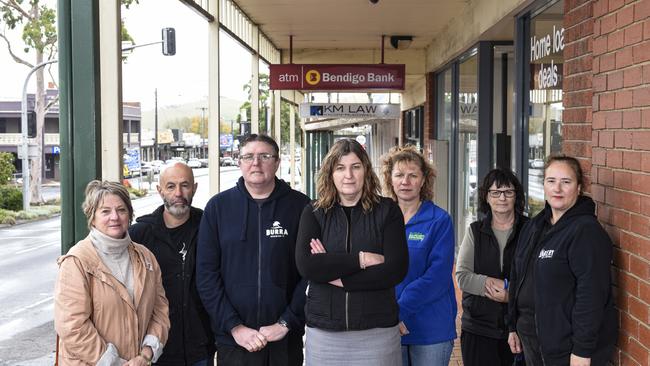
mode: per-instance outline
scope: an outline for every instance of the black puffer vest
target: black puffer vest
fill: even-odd
[[[363,330],[380,327],[390,327],[397,325],[399,315],[394,288],[369,291],[346,292],[345,289],[327,284],[310,282],[307,296],[306,315],[306,322],[308,326],[332,331]],[[314,214],[321,228],[322,240],[328,253],[367,251],[377,253],[383,253],[383,229],[392,201],[383,197],[380,202],[368,214],[364,213],[360,204],[352,208],[350,220],[352,229],[348,231],[348,221],[343,208],[337,204],[330,210],[317,209]]]
[[[514,228],[508,239],[503,255],[503,269],[500,268],[500,252],[498,243],[491,226],[492,216],[488,215],[485,219],[473,222],[470,226],[474,239],[474,273],[500,279],[508,278],[520,231],[523,226],[529,219],[524,216],[517,216]],[[507,303],[500,303],[483,296],[478,296],[463,292],[462,305],[463,309],[462,322],[462,330],[489,338],[502,339],[507,338],[508,332],[504,322],[507,314]]]

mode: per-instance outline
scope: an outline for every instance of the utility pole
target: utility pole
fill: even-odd
[[[201,143],[200,148],[203,157],[205,157],[204,142],[203,144],[204,139],[204,135],[205,117],[205,113],[208,108],[206,107],[197,107],[199,108],[196,108],[201,110],[201,120],[199,128],[199,134],[201,139]]]
[[[157,93],[157,89],[156,87],[154,93],[155,103],[154,124],[154,160],[159,160],[158,143],[158,114]]]

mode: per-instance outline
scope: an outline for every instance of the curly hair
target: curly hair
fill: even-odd
[[[92,223],[94,220],[96,211],[103,202],[105,197],[110,194],[116,195],[122,200],[128,211],[129,215],[129,224],[133,220],[134,212],[131,202],[128,190],[120,183],[107,181],[94,180],[89,182],[85,190],[85,199],[82,205],[83,212],[87,218],[88,229],[92,229]]]
[[[397,202],[397,198],[392,185],[392,172],[396,164],[405,162],[410,163],[415,163],[420,169],[423,175],[424,183],[420,190],[420,200],[424,201],[433,199],[433,192],[436,175],[436,171],[432,164],[425,159],[415,146],[409,145],[401,147],[397,146],[390,149],[388,153],[382,156],[382,168],[381,172],[383,179],[383,191],[385,196],[390,197]]]
[[[369,212],[375,204],[379,203],[380,199],[379,190],[380,187],[379,180],[372,168],[370,160],[365,150],[357,141],[350,139],[343,139],[338,141],[333,145],[323,161],[317,180],[317,190],[318,198],[313,206],[317,209],[322,208],[328,211],[339,199],[339,195],[333,180],[333,173],[336,166],[342,157],[351,153],[355,154],[361,162],[364,169],[364,181],[360,200],[362,204],[364,212]]]
[[[523,187],[517,178],[511,170],[503,168],[498,168],[490,171],[483,180],[481,186],[478,191],[478,210],[486,214],[490,212],[491,208],[487,200],[488,193],[493,184],[498,188],[512,186],[515,191],[515,202],[514,207],[515,213],[519,215],[523,214],[525,206],[525,199]]]

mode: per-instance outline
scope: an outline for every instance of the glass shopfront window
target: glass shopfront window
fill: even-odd
[[[458,187],[457,195],[456,218],[458,234],[458,238],[463,238],[466,228],[477,218],[477,202],[476,195],[478,171],[478,158],[477,153],[478,141],[478,70],[477,55],[473,55],[459,64],[459,68],[458,119],[459,123],[458,140],[456,151],[458,166],[456,170]]]
[[[532,216],[544,208],[543,178],[543,171],[544,159],[551,154],[560,152],[562,147],[562,114],[563,56],[564,42],[563,9],[564,1],[558,1],[531,17],[530,24],[530,46],[528,63],[530,75],[528,117],[528,148],[523,158],[525,164],[527,158],[528,182],[527,187],[529,211]]]

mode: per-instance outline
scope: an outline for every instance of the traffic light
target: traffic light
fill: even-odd
[[[162,49],[163,55],[169,56],[170,55],[175,55],[176,51],[175,46],[175,28],[162,28]]]
[[[35,138],[36,136],[36,115],[35,111],[29,111],[28,114],[27,124],[28,124],[27,132],[28,138]]]

